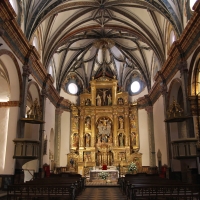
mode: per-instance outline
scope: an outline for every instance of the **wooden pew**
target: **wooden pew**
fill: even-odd
[[[196,199],[200,199],[199,193],[200,191],[200,186],[198,185],[194,185],[183,183],[179,181],[172,180],[161,178],[157,176],[146,176],[132,175],[128,175],[120,179],[119,182],[122,190],[127,196],[127,198],[131,200],[144,199],[163,199],[161,200],[167,199],[171,200],[172,199],[189,199],[193,200]]]
[[[85,187],[85,178],[82,178],[81,175],[77,175],[79,174],[74,175],[68,174],[67,176],[66,174],[63,176],[60,175],[46,178],[40,178],[29,181],[25,183],[21,184],[10,185],[8,188],[7,192],[8,198],[9,200],[16,199],[35,199],[33,198],[40,199],[68,199],[73,200],[77,197],[76,196],[80,194]]]
[[[133,183],[130,187],[129,192],[129,194],[127,194],[127,198],[130,200],[144,200],[148,199],[165,200],[171,200],[175,199],[180,200],[180,199],[189,200],[199,200],[200,198],[200,186],[198,185],[174,185],[162,184],[158,185],[154,184],[143,184],[133,185]]]

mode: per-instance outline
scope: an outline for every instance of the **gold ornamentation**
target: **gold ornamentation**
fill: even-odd
[[[182,117],[183,115],[183,110],[178,103],[174,100],[173,101],[171,105],[170,103],[169,109],[167,111],[167,117],[170,118]]]

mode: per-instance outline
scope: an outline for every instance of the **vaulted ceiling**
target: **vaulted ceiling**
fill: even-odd
[[[41,36],[42,61],[46,69],[52,61],[55,67],[56,81],[56,88],[59,92],[62,86],[71,73],[77,76],[84,88],[88,88],[90,80],[94,77],[98,77],[104,75],[111,77],[116,76],[119,86],[124,86],[132,75],[136,72],[140,75],[147,85],[149,91],[151,87],[152,73],[152,58],[156,58],[161,67],[166,59],[166,25],[170,23],[178,37],[183,30],[182,15],[183,1],[171,0],[30,0],[24,2],[25,13],[24,17],[25,29],[25,34],[28,39],[32,39],[37,29]]]

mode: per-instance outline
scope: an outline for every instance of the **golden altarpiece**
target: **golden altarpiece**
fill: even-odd
[[[109,166],[128,166],[132,161],[135,162],[139,170],[142,166],[141,152],[139,154],[139,141],[138,118],[137,104],[129,104],[127,92],[117,92],[117,79],[110,79],[106,77],[101,77],[97,79],[93,79],[90,83],[91,87],[91,94],[87,91],[80,95],[80,106],[72,105],[71,122],[71,152],[67,156],[67,168],[71,171],[78,171],[79,173],[83,173],[83,169],[99,166],[105,164]]]

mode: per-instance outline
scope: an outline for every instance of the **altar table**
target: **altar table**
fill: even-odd
[[[107,180],[116,181],[118,180],[119,176],[119,171],[117,170],[112,169],[109,169],[105,170],[90,170],[90,181],[95,181],[102,180],[100,176],[99,178],[99,174],[102,172],[105,172],[109,174],[109,177],[108,175]]]

